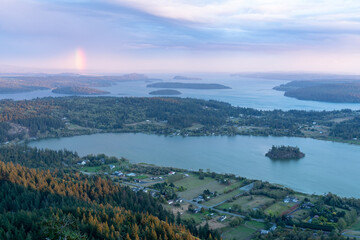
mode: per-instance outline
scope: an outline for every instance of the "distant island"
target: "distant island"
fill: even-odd
[[[100,95],[109,94],[109,92],[104,91],[96,89],[85,87],[60,87],[53,90],[51,91],[54,93],[60,94],[79,95]]]
[[[162,79],[156,79],[148,78],[146,75],[134,73],[118,76],[95,76],[74,74],[70,73],[52,74],[45,74],[42,73],[38,74],[0,75],[0,94],[8,94],[30,92],[38,90],[48,90],[56,88],[71,87],[87,87],[91,88],[102,87],[109,87],[114,85],[120,82],[135,81],[158,82]],[[87,90],[85,93],[74,93],[77,94],[81,94],[92,95],[94,91],[90,91],[89,90],[90,94],[86,94]],[[101,92],[95,94],[106,94]],[[56,90],[55,93],[61,93]],[[73,92],[68,94],[74,94]],[[68,91],[72,92],[71,90]]]
[[[164,90],[159,90],[153,91],[148,94],[152,95],[179,95],[183,94],[179,91],[170,89],[162,89]]]
[[[48,88],[36,86],[30,86],[16,85],[12,85],[10,86],[0,86],[0,94],[12,94],[28,92],[40,90],[48,90]]]
[[[148,88],[166,88],[185,89],[231,89],[230,87],[223,85],[219,84],[199,83],[189,83],[169,82],[157,82],[159,83],[155,83],[147,85]]]
[[[305,157],[305,154],[301,152],[299,148],[298,147],[286,146],[275,146],[273,145],[271,149],[265,154],[265,156],[271,158],[269,159],[278,160],[282,160],[299,159]]]
[[[202,78],[192,77],[180,76],[176,76],[172,78],[175,80],[202,80]]]
[[[342,103],[360,103],[360,82],[354,82],[340,81],[342,82],[334,81],[293,81],[286,84],[281,85],[273,88],[275,90],[281,91],[285,91],[284,96],[289,97],[295,98],[301,100],[307,100],[327,102]]]

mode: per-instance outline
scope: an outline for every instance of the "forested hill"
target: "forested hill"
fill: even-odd
[[[101,132],[139,132],[169,135],[197,136],[214,135],[262,135],[310,137],[324,139],[347,140],[360,139],[360,130],[357,118],[358,112],[347,110],[323,112],[290,110],[286,111],[277,110],[269,111],[256,110],[248,108],[234,107],[227,103],[210,100],[211,101],[187,98],[164,98],[160,97],[146,98],[124,97],[120,98],[112,97],[66,97],[62,98],[48,98],[20,101],[0,100],[0,142],[10,141],[14,139],[24,139],[34,137],[51,137],[68,136]],[[339,129],[347,129],[345,135]]]
[[[301,100],[307,100],[327,102],[346,103],[360,103],[360,82],[342,81],[294,81],[289,83],[274,87],[274,90],[285,91],[284,96],[295,98]]]
[[[184,227],[172,225],[174,217],[163,209],[159,202],[148,194],[143,192],[135,193],[128,188],[116,185],[110,180],[106,180],[99,177],[89,177],[79,174],[66,174],[60,171],[48,171],[31,169],[10,163],[0,162],[0,239],[22,240],[39,239],[150,239],[154,240],[161,239],[196,239]]]

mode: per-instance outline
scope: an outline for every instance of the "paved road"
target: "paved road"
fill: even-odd
[[[360,238],[360,231],[353,231],[349,230],[342,233],[342,235],[346,237],[352,238],[356,238],[360,239]],[[352,235],[347,233],[355,233],[359,234],[359,235]]]

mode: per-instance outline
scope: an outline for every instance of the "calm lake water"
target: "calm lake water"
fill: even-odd
[[[196,170],[200,168],[222,173],[232,173],[248,178],[265,180],[274,183],[281,184],[301,192],[322,194],[328,192],[336,193],[341,196],[360,198],[360,146],[301,138],[238,136],[231,137],[223,136],[199,137],[169,137],[153,135],[137,134],[106,133],[100,134],[41,140],[28,143],[32,147],[55,149],[65,149],[77,151],[82,156],[89,154],[105,153],[110,156],[125,157],[132,162],[144,162],[164,166],[168,166]],[[306,155],[304,159],[287,161],[275,161],[268,159],[264,155],[272,145],[287,145],[298,146]]]
[[[285,97],[283,92],[273,90],[272,88],[281,84],[288,82],[283,80],[254,79],[239,77],[232,77],[228,74],[197,74],[196,77],[200,77],[204,80],[197,81],[189,80],[182,81],[172,79],[174,75],[164,74],[160,75],[149,75],[149,77],[156,78],[166,81],[193,82],[206,83],[219,83],[230,87],[233,89],[211,90],[178,89],[183,93],[179,97],[189,97],[209,100],[210,99],[227,102],[235,106],[246,107],[268,110],[276,109],[291,110],[289,109],[310,110],[334,110],[346,109],[360,110],[360,104],[332,103],[309,101],[304,101]],[[121,82],[116,85],[109,87],[98,88],[110,92],[109,96],[121,97],[125,96],[146,97],[154,97],[148,94],[158,88],[146,88],[149,82],[141,81],[129,81],[125,82]],[[43,90],[28,93],[10,94],[0,94],[0,99],[12,99],[16,100],[29,99],[33,99],[39,97],[58,97],[67,96],[52,93],[51,90]]]

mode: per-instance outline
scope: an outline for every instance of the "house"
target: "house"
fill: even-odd
[[[115,165],[111,165],[109,166],[111,170],[115,168]]]
[[[195,213],[199,213],[201,210],[201,208],[197,208],[192,210],[194,214]]]
[[[167,174],[169,175],[173,175],[177,173],[173,171],[172,171],[171,171]]]
[[[275,223],[269,230],[265,230],[263,229],[260,231],[261,235],[266,235],[273,231],[274,231],[278,228],[277,227]]]
[[[271,231],[275,231],[277,228],[276,224],[275,224],[268,230]]]
[[[134,173],[128,173],[130,174],[126,174],[126,176],[131,177],[135,177],[137,175]]]
[[[197,203],[204,201],[204,199],[202,195],[200,195],[192,200],[194,201],[192,202],[199,202]]]
[[[168,203],[170,205],[171,205],[175,202],[173,200],[169,200]]]
[[[301,208],[305,209],[309,209],[314,207],[316,206],[312,203],[310,202],[306,202],[302,204],[301,207]]]
[[[223,222],[227,217],[224,215],[222,216],[218,219],[218,221]]]
[[[85,165],[89,162],[91,161],[87,160],[84,160],[76,164],[84,166]]]
[[[282,201],[285,203],[297,203],[299,200],[295,197],[288,196]]]

